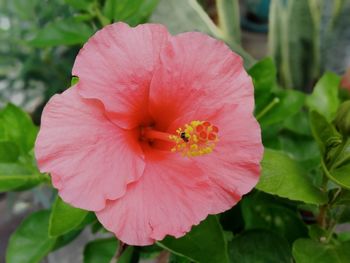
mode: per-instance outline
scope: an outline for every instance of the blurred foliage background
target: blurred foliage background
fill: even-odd
[[[350,262],[350,228],[338,229],[338,225],[350,222],[349,194],[350,152],[348,105],[342,103],[350,98],[348,90],[339,88],[341,77],[350,66],[350,0],[127,0],[0,0],[0,199],[0,263],[5,260],[5,246],[7,262],[70,262],[84,258],[84,262],[109,262],[119,244],[107,234],[92,213],[73,209],[56,197],[56,193],[49,185],[49,176],[38,172],[32,150],[38,129],[42,109],[51,96],[68,88],[72,82],[71,69],[78,51],[91,35],[105,25],[121,20],[132,26],[147,22],[164,23],[172,34],[188,31],[201,31],[223,41],[233,50],[242,56],[247,70],[254,82],[256,103],[255,114],[262,128],[263,142],[266,148],[261,180],[254,191],[248,195],[235,207],[218,218],[210,217],[181,240],[168,238],[157,245],[143,248],[129,247],[120,262],[154,262],[163,256],[173,263],[204,262],[216,263],[239,262],[295,262],[299,263]],[[73,252],[63,252],[56,257],[45,256],[76,239],[82,231],[89,243],[78,244],[85,250],[76,256]],[[20,215],[13,223],[16,227],[24,215],[39,209],[46,209],[29,215],[9,239],[5,224]],[[74,254],[69,259],[62,259],[68,254]]]

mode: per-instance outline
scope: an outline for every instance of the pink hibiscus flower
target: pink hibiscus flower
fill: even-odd
[[[133,245],[148,245],[169,235],[180,237],[209,215],[222,212],[230,208],[257,184],[260,172],[259,164],[263,151],[259,126],[252,114],[254,106],[253,87],[252,82],[242,66],[242,59],[221,42],[200,33],[184,33],[172,37],[162,25],[146,24],[131,28],[123,23],[116,23],[100,30],[86,43],[77,56],[72,73],[80,78],[78,84],[59,95],[55,95],[45,107],[42,117],[42,124],[36,143],[35,152],[40,170],[51,174],[53,185],[57,188],[62,199],[74,206],[96,212],[99,221],[125,243]]]

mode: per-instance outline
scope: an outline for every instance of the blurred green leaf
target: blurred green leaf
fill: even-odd
[[[240,10],[239,1],[237,0],[217,0],[216,2],[216,6],[219,23],[220,28],[225,36],[227,37],[225,38],[232,38],[236,43],[240,44],[241,43],[241,39],[240,16]]]
[[[248,263],[288,263],[292,262],[292,257],[291,253],[290,248],[286,240],[277,235],[272,232],[264,230],[251,230],[246,232],[245,232],[233,239],[233,241],[229,243],[229,247],[231,262]]]
[[[38,129],[32,122],[30,118],[27,113],[26,113],[18,107],[12,104],[8,104],[5,108],[0,111],[0,122],[3,124],[0,127],[0,129],[4,129],[4,131],[0,132],[0,136],[2,134],[3,138],[17,144],[18,148],[24,153],[28,153],[34,146],[34,144]]]
[[[93,0],[64,0],[65,2],[74,8],[78,10],[82,10],[87,11],[90,9],[94,2]]]
[[[103,10],[104,15],[110,19],[116,21],[123,21],[135,27],[137,24],[146,22],[146,21],[151,14],[154,9],[157,5],[159,0],[106,0]]]
[[[292,132],[299,135],[310,136],[312,135],[309,120],[310,122],[308,112],[304,111],[299,111],[299,112],[285,119],[283,123],[283,128]]]
[[[85,246],[84,251],[84,263],[109,263],[113,257],[116,253],[119,245],[117,239],[113,238],[106,239],[98,239],[90,242]],[[118,263],[131,263],[131,259],[133,254],[134,248],[130,245],[122,254],[120,258],[118,259]]]
[[[256,188],[267,193],[297,201],[313,204],[323,204],[327,202],[327,196],[319,189],[312,184],[303,168],[297,162],[281,152],[265,148],[264,157],[262,163],[262,174]]]
[[[254,87],[255,92],[254,92],[256,108],[255,112],[260,112],[264,106],[268,103],[271,95],[271,91],[276,85],[276,68],[271,58],[265,58],[257,63],[251,68],[249,69],[248,74],[252,77],[253,81]]]
[[[23,190],[34,186],[46,180],[45,177],[38,174],[34,174],[30,171],[24,168],[22,164],[14,163],[0,163],[0,192],[12,191],[15,190]]]
[[[162,247],[170,251],[175,254],[186,257],[196,262],[205,263],[214,263],[212,262],[228,263],[227,245],[224,236],[223,232],[218,220],[216,216],[210,216],[198,225],[193,227],[192,230],[183,237],[178,239],[171,237],[167,237],[163,240],[157,243]]]
[[[350,242],[346,242],[338,245],[328,244],[322,244],[316,241],[309,239],[298,239],[293,245],[293,255],[296,263],[346,263],[350,262]]]
[[[314,110],[326,117],[327,121],[332,121],[336,114],[339,104],[338,92],[339,88],[340,81],[340,77],[335,74],[331,73],[326,73],[317,83],[311,95],[307,97],[306,103],[311,110]]]
[[[270,103],[274,103],[275,99],[275,105],[265,113],[263,109],[256,115],[258,119],[260,124],[264,127],[283,121],[287,118],[299,112],[304,104],[305,99],[305,95],[303,93],[293,90],[283,90],[279,89],[274,91]],[[264,107],[269,108],[269,104]]]
[[[307,236],[307,229],[305,225],[302,221],[296,210],[290,208],[266,197],[260,193],[255,193],[255,194],[247,196],[241,201],[242,212],[245,224],[245,230],[256,229],[267,229],[285,238],[292,244],[296,239]]]
[[[19,150],[17,146],[14,142],[8,141],[1,141],[0,139],[0,163],[16,162],[18,160],[19,154]]]
[[[81,22],[68,18],[70,19],[63,19],[50,22],[30,41],[30,44],[36,47],[47,47],[61,45],[72,45],[81,44],[85,43],[88,39],[94,32],[92,28]]]
[[[71,86],[72,86],[76,85],[79,81],[79,77],[73,76],[71,79]]]
[[[41,261],[49,252],[53,247],[57,239],[51,238],[48,235],[48,229],[50,212],[45,210],[41,210],[43,211],[36,212],[32,214],[24,220],[21,224],[11,236],[9,242],[6,253],[6,263],[17,263],[21,262],[32,263],[37,263]]]
[[[73,207],[66,203],[59,197],[57,197],[52,209],[50,217],[49,228],[49,236],[54,237],[60,236],[69,232],[70,231],[75,229],[82,222],[89,212],[78,208]]]
[[[269,37],[268,41],[269,49],[269,53],[273,58],[276,64],[279,73],[278,78],[283,87],[301,90],[306,90],[307,87],[313,80],[319,64],[315,55],[315,48],[313,39],[314,35],[314,27],[311,14],[309,8],[309,1],[282,0],[271,0],[269,12]]]

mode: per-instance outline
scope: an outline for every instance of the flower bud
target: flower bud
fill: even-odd
[[[336,116],[334,122],[338,130],[344,135],[350,135],[350,100],[347,100],[341,104],[339,108]]]

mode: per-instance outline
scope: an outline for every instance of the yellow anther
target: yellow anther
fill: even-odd
[[[182,156],[193,157],[211,153],[215,147],[218,140],[218,128],[210,123],[211,122],[194,120],[189,123],[191,124],[185,124],[184,127],[178,128],[176,131],[177,135],[170,135],[169,137],[176,145],[170,150],[173,152],[178,152],[182,153]]]

